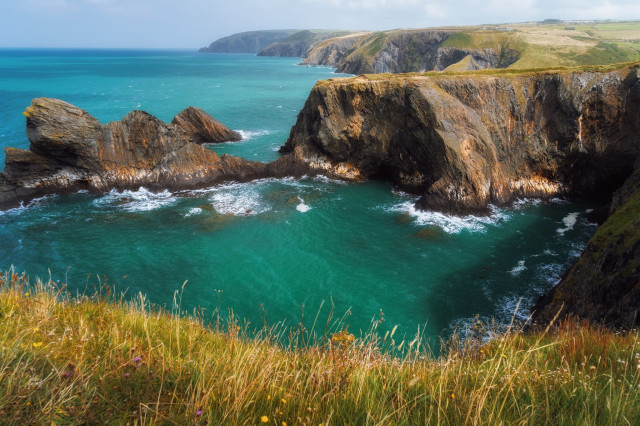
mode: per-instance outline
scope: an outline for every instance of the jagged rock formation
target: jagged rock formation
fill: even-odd
[[[199,51],[205,53],[258,53],[267,46],[275,42],[282,40],[299,31],[300,30],[268,30],[264,31],[252,31],[235,34],[216,40],[207,47],[203,47]]]
[[[282,152],[296,152],[312,167],[325,169],[325,173],[347,179],[361,179],[378,175],[387,176],[404,189],[422,194],[418,207],[455,213],[486,212],[488,203],[505,204],[518,197],[548,197],[573,194],[587,196],[616,189],[631,172],[634,159],[640,151],[640,94],[639,69],[636,65],[605,72],[577,71],[463,76],[429,75],[378,77],[372,76],[321,82],[314,87]]]
[[[297,175],[307,170],[298,170],[293,157],[266,164],[226,155],[220,157],[214,152],[192,142],[192,136],[199,138],[210,133],[210,123],[198,109],[187,109],[177,116],[176,124],[167,124],[142,111],[132,111],[120,121],[103,125],[85,111],[60,100],[41,98],[34,100],[25,112],[28,137],[31,143],[29,150],[5,148],[5,170],[0,175],[0,207],[5,208],[44,194],[75,191],[83,189],[98,193],[113,189],[136,188],[144,185],[151,189],[179,189],[199,187],[227,180],[243,181],[268,176]]]
[[[614,195],[609,218],[599,227],[579,259],[565,274],[559,284],[539,300],[533,310],[533,321],[546,325],[556,316],[573,315],[616,327],[629,328],[640,326],[640,166],[634,173]]]
[[[242,140],[242,136],[237,132],[231,130],[212,117],[202,109],[194,107],[188,107],[173,118],[172,123],[180,127],[190,136],[192,141],[199,144],[208,143],[216,143]]]

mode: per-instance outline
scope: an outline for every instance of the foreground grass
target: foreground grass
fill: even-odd
[[[635,332],[620,334],[569,320],[548,331],[529,334],[514,332],[502,333],[486,344],[472,336],[462,345],[453,340],[437,360],[421,350],[415,340],[402,359],[382,355],[379,348],[390,340],[376,336],[375,326],[367,340],[354,339],[347,331],[328,336],[326,344],[304,345],[298,332],[284,333],[266,329],[250,340],[233,321],[206,326],[198,316],[181,317],[150,308],[141,295],[136,302],[109,301],[99,296],[72,298],[52,282],[30,284],[24,275],[0,273],[0,420],[16,424],[34,423],[61,424],[109,422],[121,423],[204,424],[406,424],[410,423],[455,424],[471,423],[636,424],[640,421],[640,336]]]

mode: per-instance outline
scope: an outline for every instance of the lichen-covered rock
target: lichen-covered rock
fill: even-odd
[[[571,194],[588,196],[600,191],[609,192],[618,187],[631,172],[634,159],[640,151],[640,88],[638,67],[622,67],[608,72],[572,71],[465,76],[429,75],[370,77],[363,76],[318,83],[313,89],[282,152],[298,151],[308,166],[323,169],[328,175],[356,180],[378,175],[387,176],[404,189],[423,194],[418,207],[455,213],[486,212],[488,204],[505,204],[518,197],[548,197]]]
[[[172,123],[180,127],[191,137],[192,141],[199,144],[208,143],[216,143],[242,140],[242,136],[237,132],[230,129],[225,126],[202,109],[194,107],[188,107],[173,118]]]

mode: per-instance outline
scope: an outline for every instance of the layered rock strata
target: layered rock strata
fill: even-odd
[[[208,143],[233,142],[242,140],[242,136],[237,132],[231,130],[200,108],[192,107],[188,107],[173,118],[172,123],[183,129],[191,138],[192,141],[199,144]]]
[[[501,205],[520,197],[546,197],[608,193],[619,186],[630,173],[640,148],[640,99],[639,68],[624,67],[607,72],[588,71],[567,71],[511,74],[372,76],[321,82],[313,88],[282,152],[297,152],[310,167],[323,169],[331,176],[354,180],[377,176],[386,176],[406,190],[422,194],[418,207],[460,214],[487,212],[489,203]]]

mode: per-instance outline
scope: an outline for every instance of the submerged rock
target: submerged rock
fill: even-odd
[[[172,123],[180,127],[191,137],[192,141],[199,144],[208,143],[214,143],[234,141],[239,141],[243,139],[239,133],[229,129],[217,120],[212,117],[202,109],[194,107],[188,107],[173,118]]]

